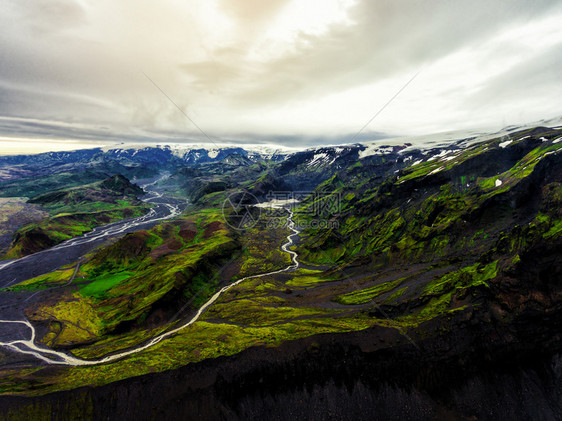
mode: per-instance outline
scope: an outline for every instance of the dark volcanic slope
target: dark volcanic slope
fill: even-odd
[[[0,397],[0,410],[8,419],[42,417],[54,412],[72,418],[83,418],[316,419],[413,419],[491,420],[562,419],[562,337],[562,147],[560,130],[538,127],[476,144],[461,142],[442,149],[418,152],[387,147],[384,153],[364,157],[364,147],[322,148],[292,155],[280,163],[253,163],[235,156],[236,166],[225,162],[197,164],[172,176],[197,198],[196,210],[176,225],[186,238],[172,247],[175,231],[145,259],[143,269],[162,267],[176,303],[209,281],[181,270],[190,254],[218,241],[210,234],[221,223],[224,199],[239,189],[265,197],[270,189],[315,190],[298,205],[294,218],[302,227],[295,250],[303,266],[296,271],[249,279],[227,290],[205,312],[197,322],[151,348],[122,360],[94,367],[47,367],[20,373],[6,368],[0,389],[33,397]],[[289,256],[278,248],[283,229],[271,230],[272,213],[244,232],[222,228],[240,250],[220,281],[226,282],[290,265]],[[114,336],[99,333],[64,348],[83,358],[93,358],[154,335],[125,304],[121,316],[131,322],[131,329]],[[134,274],[106,292],[102,299],[126,301],[131,290],[131,302],[160,289],[159,275],[148,284]],[[98,322],[114,310],[83,295],[69,284],[68,297],[52,305],[88,305],[87,316]],[[51,329],[66,322],[53,316],[47,321]],[[123,268],[107,267],[108,275],[117,276]],[[188,227],[201,226],[201,235]],[[91,269],[103,261],[89,261]],[[196,243],[201,236],[211,243]]]
[[[491,330],[479,332],[475,323],[461,322],[457,331],[446,340],[438,342],[415,338],[419,348],[413,347],[393,329],[378,328],[351,334],[317,336],[285,344],[277,348],[253,348],[233,357],[210,360],[172,371],[135,378],[97,388],[85,388],[34,398],[0,397],[2,419],[43,419],[55,412],[71,419],[180,419],[214,420],[219,419],[285,420],[304,419],[407,420],[523,420],[530,419],[561,420],[562,359],[544,350],[513,353],[505,341],[498,341]],[[457,354],[459,348],[474,350],[469,354]]]

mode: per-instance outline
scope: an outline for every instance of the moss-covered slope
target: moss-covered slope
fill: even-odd
[[[7,393],[38,394],[90,385],[98,386],[129,377],[168,370],[212,359],[220,366],[225,358],[253,347],[255,352],[312,336],[330,343],[323,334],[361,335],[357,331],[368,331],[369,343],[361,344],[361,351],[377,353],[372,359],[401,365],[396,358],[406,347],[421,370],[428,360],[436,364],[456,360],[459,367],[468,368],[475,355],[484,359],[532,348],[555,352],[561,349],[557,328],[562,317],[560,295],[562,235],[562,147],[559,130],[542,129],[512,134],[511,141],[496,139],[463,148],[429,154],[422,159],[357,159],[355,163],[341,166],[317,187],[318,194],[302,202],[295,215],[302,228],[295,248],[303,265],[296,271],[251,278],[226,291],[195,323],[147,349],[118,361],[93,367],[32,368],[26,372],[7,369],[2,375],[1,389]],[[82,261],[74,280],[71,267],[16,287],[32,289],[67,285],[47,300],[28,309],[27,315],[46,331],[40,340],[84,358],[93,358],[138,344],[189,317],[219,287],[246,276],[268,272],[290,265],[289,255],[280,249],[289,230],[277,223],[286,217],[286,212],[265,214],[257,225],[243,232],[226,226],[220,206],[231,192],[276,180],[279,168],[261,167],[246,178],[242,175],[222,190],[201,192],[198,205],[177,221],[168,222],[150,231],[131,234]],[[335,209],[314,201],[337,196],[340,206]],[[306,178],[304,163],[289,168],[298,174],[298,184]],[[330,221],[329,226],[312,223],[319,220]],[[459,337],[471,339],[457,346]]]
[[[145,192],[121,175],[115,175],[104,180],[82,186],[52,191],[32,198],[29,203],[41,206],[50,216],[39,222],[25,226],[15,233],[11,246],[3,258],[8,259],[22,257],[51,247],[71,238],[82,235],[97,226],[107,224],[121,219],[142,216],[150,206],[140,201],[137,197]]]

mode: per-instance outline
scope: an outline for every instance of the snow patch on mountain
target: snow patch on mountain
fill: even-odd
[[[216,158],[221,151],[240,148],[250,153],[270,157],[274,155],[285,155],[303,150],[306,148],[294,147],[272,144],[247,144],[225,143],[210,144],[208,143],[172,143],[160,144],[125,143],[118,145],[106,146],[101,149],[105,152],[111,151],[136,150],[147,150],[154,148],[165,150],[169,150],[175,157],[182,158],[188,153],[192,151],[198,151],[205,150],[210,158]]]
[[[497,145],[501,148],[505,148],[506,147],[514,141],[512,140],[509,140],[502,142]]]
[[[428,175],[431,175],[443,170],[444,169],[446,168],[444,167],[440,167],[430,172]]]
[[[306,165],[309,167],[316,166],[324,164],[327,164],[330,159],[330,157],[325,153],[318,153],[313,156],[313,157],[311,161]],[[335,159],[330,162],[330,163],[334,161]]]
[[[209,149],[207,152],[208,157],[212,159],[216,158],[218,155],[220,151],[219,149]]]
[[[359,152],[359,159],[374,155],[384,155],[392,153],[395,149],[391,146],[381,146],[377,144],[372,144],[365,147],[367,148]]]

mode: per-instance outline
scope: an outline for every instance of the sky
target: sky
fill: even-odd
[[[0,145],[4,153],[20,146],[35,150],[96,145],[111,142],[261,142],[294,145],[346,143],[353,139],[416,135],[471,128],[495,128],[562,116],[562,1],[544,0],[422,0],[3,0],[0,15]]]

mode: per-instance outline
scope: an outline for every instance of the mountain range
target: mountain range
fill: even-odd
[[[204,419],[370,418],[374,413],[382,419],[560,419],[562,378],[560,323],[562,319],[562,127],[552,126],[512,127],[495,133],[443,138],[403,139],[279,151],[238,147],[140,146],[0,158],[0,196],[24,198],[44,216],[16,230],[4,265],[21,264],[12,258],[27,255],[30,263],[36,250],[21,235],[40,228],[47,232],[57,218],[66,220],[66,240],[103,227],[99,221],[73,231],[72,224],[84,226],[80,216],[112,212],[116,219],[146,217],[154,207],[143,195],[187,201],[184,211],[144,229],[116,235],[71,262],[8,285],[3,277],[0,299],[14,307],[5,314],[23,314],[23,327],[34,330],[34,342],[0,347],[0,415],[6,419],[43,417],[57,409],[72,418],[99,418],[109,413],[116,417],[177,418],[188,414]],[[136,214],[115,215],[125,208]],[[10,340],[0,335],[0,346]]]

